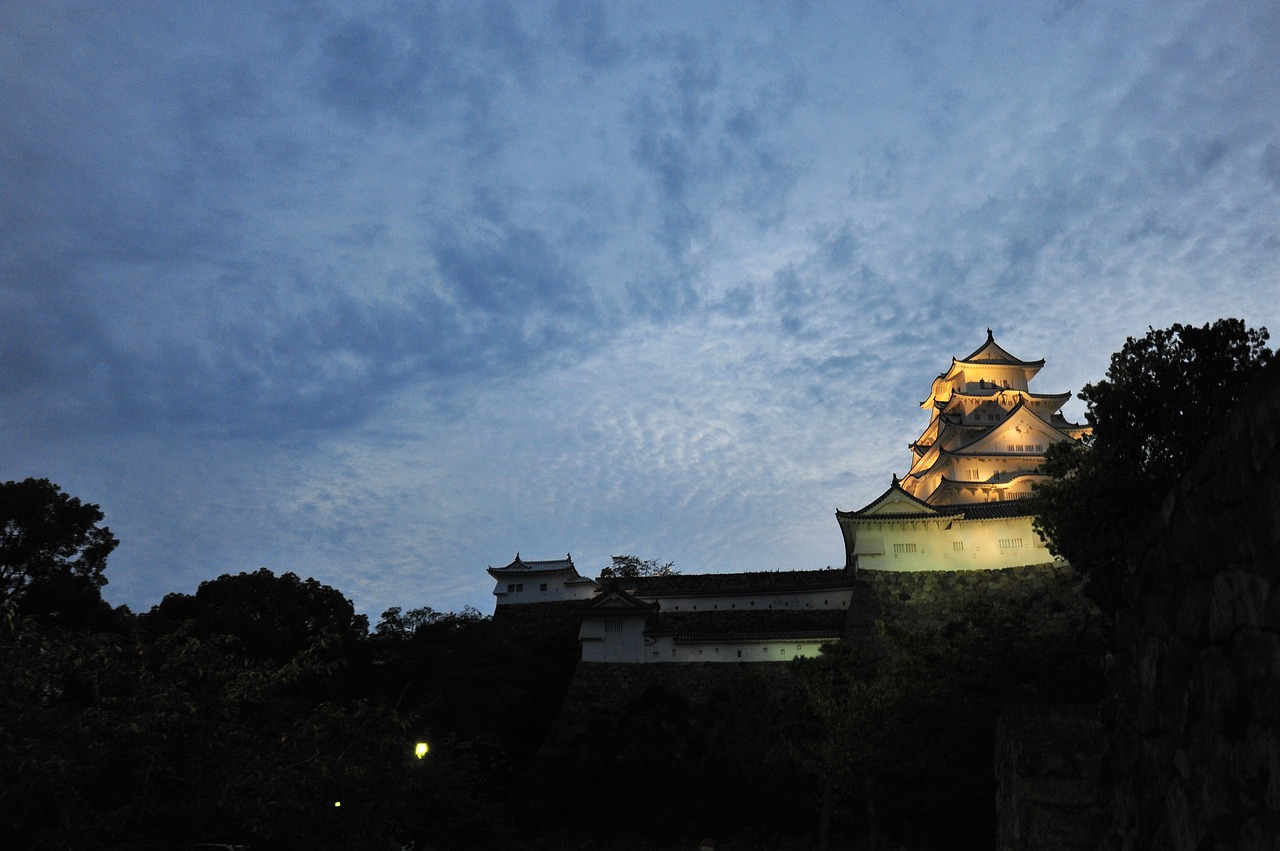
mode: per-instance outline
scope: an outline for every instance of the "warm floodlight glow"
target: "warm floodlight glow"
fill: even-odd
[[[340,801],[335,801],[333,805],[336,809],[342,806],[342,802]]]
[[[425,742],[417,742],[415,746],[414,753],[417,758],[422,760],[429,751],[429,745]]]

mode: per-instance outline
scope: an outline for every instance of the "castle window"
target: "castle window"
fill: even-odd
[[[953,541],[953,551],[963,551],[964,547],[963,541]]]
[[[897,543],[893,545],[895,555],[906,553],[915,553],[917,550],[917,545],[914,543]]]
[[[623,621],[621,617],[610,617],[606,619],[605,629],[607,633],[618,633],[622,632],[623,626]]]
[[[654,650],[652,654],[653,658],[659,658],[659,651]]]
[[[743,651],[739,650],[737,652],[737,657],[740,658],[742,657],[742,652]]]
[[[548,584],[546,583],[541,583],[540,586],[540,591],[545,592],[548,590]]]
[[[1002,549],[1019,548],[1024,546],[1022,537],[1016,537],[1018,538],[999,539],[999,547]]]
[[[507,587],[507,592],[510,593],[523,592],[523,583],[509,583]]]

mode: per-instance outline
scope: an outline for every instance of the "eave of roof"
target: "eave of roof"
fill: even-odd
[[[953,392],[951,399],[962,399],[985,400],[997,395],[1015,393],[1032,399],[1050,401],[1062,400],[1067,401],[1071,398],[1071,392],[1048,394],[1009,388],[992,388],[991,394],[983,394],[967,393],[960,391]]]
[[[868,522],[923,521],[960,521],[994,519],[1027,516],[1033,516],[1035,512],[1033,496],[985,503],[955,503],[932,506],[933,512],[859,515],[852,513],[837,513],[838,519]]]
[[[853,580],[843,568],[821,570],[695,574],[678,574],[670,576],[640,577],[618,580],[630,593],[647,598],[698,596],[713,596],[736,593],[751,593],[818,590],[827,590],[853,587]]]
[[[1045,364],[1044,358],[1037,361],[1024,361],[1015,357],[994,341],[993,331],[988,327],[986,340],[967,356],[953,360],[960,363],[980,365],[1003,365],[1040,368]],[[989,346],[995,346],[1003,356],[1000,360],[976,360],[977,356]]]
[[[486,570],[492,575],[504,574],[508,572],[523,575],[534,573],[549,573],[566,571],[573,571],[576,575],[576,569],[570,555],[563,559],[526,561],[517,553],[515,559],[507,565],[497,568],[490,566]]]
[[[972,355],[968,357],[956,359],[956,363],[966,365],[992,367],[1005,367],[1037,370],[1043,367],[1045,363],[1044,358],[1034,361],[1023,361],[1010,355],[1007,359],[991,360],[973,359]]]
[[[945,506],[935,507],[931,506],[932,510],[927,512],[866,514],[862,515],[855,512],[837,512],[837,519],[852,519],[872,521],[927,520],[950,520],[963,519],[962,512],[959,511],[957,506]]]
[[[567,572],[577,572],[571,565],[564,567],[558,567],[536,568],[526,566],[524,567],[517,567],[507,566],[500,568],[489,567],[487,570],[491,575],[518,575],[522,576],[535,575],[542,575]]]
[[[1006,500],[998,502],[978,503],[953,507],[963,509],[964,519],[969,520],[1004,519],[1027,516],[1034,516],[1038,503],[1033,497],[1025,497],[1020,499]]]
[[[1025,413],[1039,423],[1051,430],[1061,432],[1061,430],[1026,406],[1025,401],[1019,401],[1007,414],[1001,421],[982,427],[982,432],[967,442],[951,449],[946,449],[940,446],[939,452],[955,456],[963,454],[963,450],[967,449],[994,432],[1007,425],[1012,418],[1021,411]],[[983,455],[1024,455],[1027,453],[1015,453],[983,452]]]
[[[741,643],[765,641],[794,641],[837,640],[842,637],[842,630],[820,630],[818,631],[781,632],[740,633],[671,633],[672,640],[679,643]],[[658,635],[663,633],[654,632],[649,634]]]
[[[836,514],[837,518],[851,518],[864,516],[888,516],[883,514],[875,515],[864,515],[868,510],[896,491],[902,496],[921,507],[923,514],[932,516],[935,509],[901,487],[898,477],[894,475],[890,487],[862,508],[851,512],[842,511],[837,509]]]
[[[1006,485],[1023,478],[1030,478],[1045,479],[1050,478],[1047,474],[1036,471],[1024,471],[1020,470],[999,472],[987,479],[981,480],[967,480],[955,479],[945,476],[941,477],[939,484],[935,489],[935,493],[944,486],[975,487],[999,485]],[[937,504],[929,503],[931,505],[937,506]]]

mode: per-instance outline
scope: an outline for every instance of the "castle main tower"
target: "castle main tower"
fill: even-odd
[[[1044,542],[1032,529],[1033,504],[1028,502],[1034,483],[1048,478],[1040,469],[1048,446],[1064,440],[1080,440],[1090,428],[1066,420],[1060,411],[1071,393],[1042,394],[1031,391],[1030,384],[1045,362],[1020,360],[998,346],[989,328],[985,343],[964,358],[953,358],[950,367],[935,378],[921,407],[930,412],[930,423],[912,444],[910,470],[870,504],[854,512],[836,511],[845,541],[848,565],[881,570],[947,570],[1007,567],[1052,561]]]

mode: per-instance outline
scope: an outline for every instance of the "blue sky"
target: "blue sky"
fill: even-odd
[[[374,618],[389,605],[492,609],[486,565],[569,553],[592,576],[617,552],[673,560],[684,572],[812,568],[843,563],[835,510],[860,508],[905,470],[932,376],[982,343],[987,326],[1015,356],[1047,359],[1038,390],[1074,391],[1105,373],[1109,354],[1149,327],[1235,316],[1280,332],[1280,17],[1274,2],[730,3],[565,1],[507,3],[8,3],[0,9],[0,479],[47,477],[103,509],[119,539],[105,596],[140,610],[219,574],[266,567],[315,577],[342,590]]]

